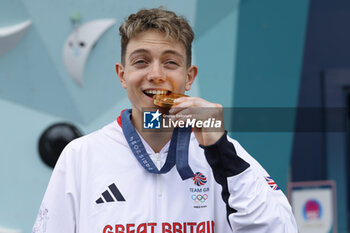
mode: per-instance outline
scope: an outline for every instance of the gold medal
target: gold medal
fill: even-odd
[[[157,94],[153,96],[154,104],[160,107],[167,108],[171,108],[174,104],[174,100],[181,97],[188,97],[187,95],[175,93],[171,93],[169,94]]]

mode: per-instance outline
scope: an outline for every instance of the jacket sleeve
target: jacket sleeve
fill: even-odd
[[[266,179],[270,179],[268,174],[257,161],[248,154],[241,146],[238,142],[228,137],[226,133],[215,144],[208,146],[201,146],[204,150],[205,156],[213,171],[215,180],[222,186],[222,198],[226,204],[227,218],[233,233],[294,233],[298,232],[296,224],[291,208],[287,199],[277,185],[271,188]]]
[[[73,153],[69,146],[64,149],[54,169],[38,213],[32,232],[37,233],[49,232],[52,233],[74,233],[76,224],[77,214],[77,210],[79,209],[78,202],[76,199],[78,191],[76,184],[77,180],[75,164],[72,160]]]

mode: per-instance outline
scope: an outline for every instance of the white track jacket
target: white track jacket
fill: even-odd
[[[175,167],[165,174],[155,174],[147,172],[135,158],[123,134],[120,122],[115,121],[100,130],[71,142],[63,151],[54,170],[33,228],[33,233],[197,233],[296,233],[297,229],[295,220],[286,197],[257,161],[252,158],[241,146],[238,142],[225,135],[214,145],[206,147],[200,146],[192,132],[189,148],[189,164],[195,174],[193,179],[182,180]],[[143,141],[144,146],[155,165],[159,168],[165,163],[169,142],[159,153],[155,153],[147,143]]]

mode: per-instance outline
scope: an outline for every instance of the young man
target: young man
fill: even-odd
[[[144,107],[159,113],[152,97],[154,94],[177,93],[182,94],[190,89],[199,69],[191,64],[191,45],[194,36],[191,28],[185,19],[176,15],[172,12],[158,9],[143,10],[131,15],[120,28],[122,51],[122,62],[116,64],[116,70],[122,85],[126,90],[133,109],[123,111],[116,121],[98,131],[71,142],[64,150],[55,168],[43,201],[33,232],[66,233],[113,233],[233,233],[274,233],[297,232],[296,224],[290,207],[286,198],[276,186],[272,189],[268,183],[269,175],[236,141],[228,137],[222,124],[215,131],[207,130],[203,127],[194,127],[192,134],[189,128],[175,128],[171,131],[163,130],[149,132],[143,129],[143,119]],[[169,110],[168,114],[176,116],[176,120],[182,120],[181,116],[195,116],[202,120],[212,118],[223,121],[221,105],[212,103],[197,97],[181,97],[175,101],[176,107]],[[196,111],[197,107],[212,109],[216,111]]]

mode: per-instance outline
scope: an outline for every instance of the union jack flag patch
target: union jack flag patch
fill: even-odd
[[[280,190],[280,189],[273,179],[270,177],[264,177],[271,189],[276,190]]]

